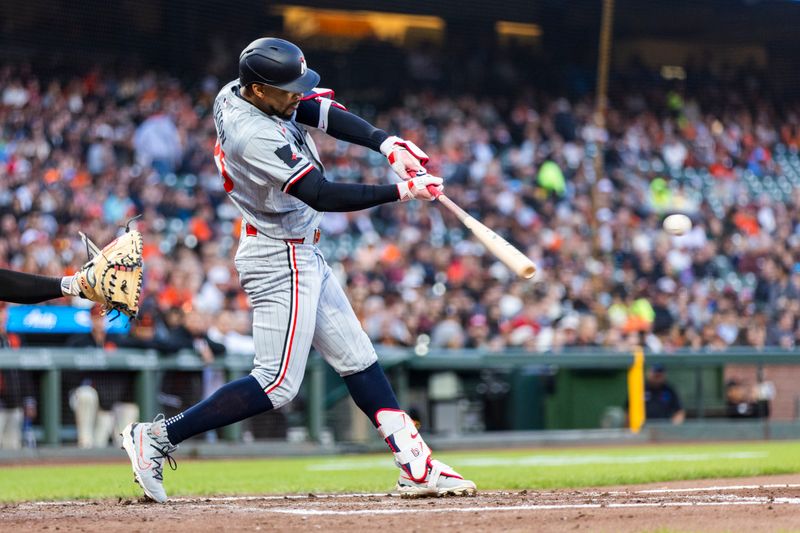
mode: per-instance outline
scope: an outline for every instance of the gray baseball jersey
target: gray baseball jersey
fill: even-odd
[[[217,95],[214,105],[214,117],[218,140],[215,150],[215,159],[224,181],[224,186],[231,199],[241,212],[245,221],[267,236],[281,239],[304,237],[318,226],[322,215],[298,199],[285,192],[314,167],[325,172],[312,138],[303,127],[293,121],[267,115],[238,95],[238,80],[226,85]]]
[[[237,81],[225,86],[215,100],[214,111],[218,138],[215,150],[215,158],[229,196],[242,213],[244,222],[235,261],[241,283],[253,305],[253,333],[256,351],[253,374],[276,408],[290,401],[298,391],[303,378],[308,354],[312,344],[340,375],[349,375],[366,369],[377,360],[375,350],[359,322],[345,294],[312,238],[322,214],[285,192],[314,167],[324,170],[313,142],[303,127],[294,122],[265,114],[239,96]]]

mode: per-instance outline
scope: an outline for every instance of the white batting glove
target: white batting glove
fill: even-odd
[[[392,168],[401,179],[406,180],[416,176],[419,171],[425,171],[424,165],[429,161],[429,156],[414,143],[395,136],[391,136],[384,141],[380,146],[380,150],[387,158]]]
[[[415,199],[430,201],[434,200],[443,190],[443,182],[442,178],[430,175],[420,170],[415,177],[408,179],[397,184],[400,202],[403,202]],[[432,193],[428,188],[431,184],[438,193]]]

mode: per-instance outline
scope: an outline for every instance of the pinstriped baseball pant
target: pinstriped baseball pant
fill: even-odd
[[[248,236],[243,230],[235,261],[242,286],[250,298],[253,309],[253,333],[255,345],[254,369],[250,373],[256,378],[275,408],[285,405],[297,394],[303,378],[309,351],[312,345],[339,375],[345,376],[362,371],[377,361],[375,349],[360,324],[344,292],[316,245],[292,243],[270,238],[260,234]]]

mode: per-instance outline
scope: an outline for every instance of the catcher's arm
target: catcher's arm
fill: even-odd
[[[91,259],[73,277],[73,291],[82,297],[96,302],[102,305],[104,315],[112,309],[136,319],[138,311],[143,278],[142,239],[141,233],[135,230],[126,229],[126,233],[112,241],[101,250],[84,233],[80,234],[86,245]]]

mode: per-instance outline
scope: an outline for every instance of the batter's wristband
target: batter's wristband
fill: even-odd
[[[396,136],[390,136],[381,143],[380,148],[380,152],[388,158],[392,150],[392,147],[396,144],[402,143],[404,140]]]

